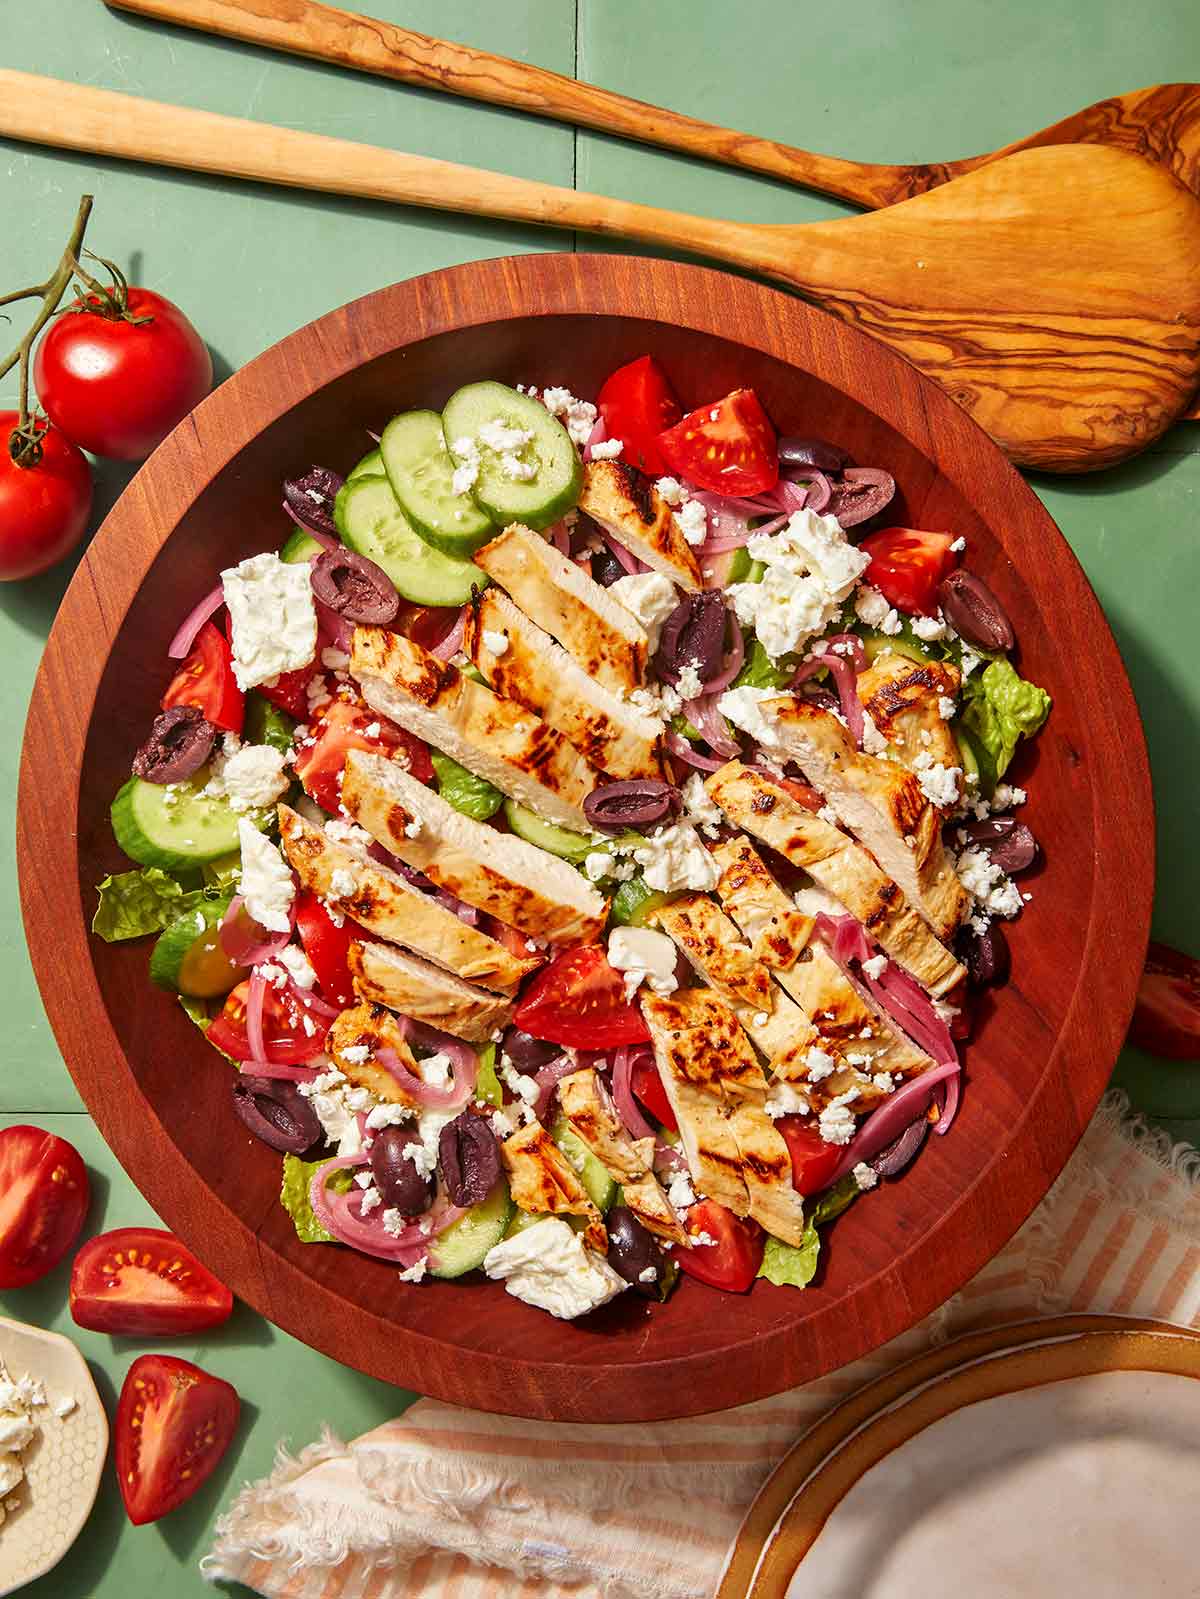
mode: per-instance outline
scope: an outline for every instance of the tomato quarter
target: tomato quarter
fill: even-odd
[[[761,1228],[751,1220],[738,1218],[726,1207],[712,1200],[702,1200],[688,1210],[685,1230],[689,1235],[706,1234],[714,1241],[710,1244],[696,1244],[676,1250],[672,1257],[688,1275],[711,1286],[731,1292],[748,1292],[756,1277],[764,1254],[764,1236]]]
[[[295,763],[295,772],[306,792],[324,810],[335,816],[340,815],[340,783],[349,749],[361,749],[392,756],[402,750],[408,758],[408,770],[421,782],[432,782],[433,769],[427,746],[419,739],[394,725],[366,707],[338,696],[311,723],[311,743],[300,747]]]
[[[212,725],[235,734],[241,734],[244,718],[244,697],[234,677],[230,645],[212,621],[203,624],[196,636],[192,649],[169,686],[161,702],[164,709],[179,706],[196,706]]]
[[[322,997],[329,1003],[341,1007],[353,1006],[356,1000],[347,958],[350,944],[367,936],[350,917],[343,917],[341,927],[335,924],[318,896],[306,889],[296,896],[296,924],[305,953],[314,970]]]
[[[598,406],[608,437],[623,441],[622,459],[647,474],[659,477],[667,471],[667,463],[659,445],[659,435],[680,420],[682,410],[663,369],[653,357],[646,354],[613,372],[599,391]]]
[[[278,989],[266,984],[263,1009],[263,1039],[267,1061],[273,1064],[302,1064],[313,1059],[321,1050],[327,1026],[316,1016],[308,1018],[315,1028],[311,1034],[304,1027],[305,1009],[289,989]],[[236,1061],[246,1061],[253,1058],[246,1031],[246,1007],[250,984],[248,980],[239,984],[228,997],[223,1008],[207,1028],[207,1037],[215,1047]]]
[[[142,1337],[191,1333],[226,1322],[232,1312],[232,1295],[172,1233],[158,1228],[117,1228],[88,1241],[74,1258],[70,1286],[70,1310],[75,1323],[89,1330]]]
[[[634,1096],[664,1127],[673,1132],[679,1131],[677,1119],[668,1099],[658,1071],[653,1061],[643,1057],[633,1062],[631,1073],[631,1086]]]
[[[19,1125],[0,1130],[0,1288],[22,1287],[45,1276],[65,1255],[81,1231],[90,1200],[90,1187],[86,1169],[76,1149],[68,1141],[33,1126]]]
[[[753,390],[741,389],[714,403],[697,408],[658,438],[659,448],[668,465],[679,476],[708,491],[735,497],[759,494],[775,486],[779,475],[776,433]]]
[[[36,575],[65,557],[85,534],[92,504],[92,478],[88,463],[79,449],[58,429],[41,424],[38,431],[42,454],[36,465],[18,466],[11,455],[11,444],[19,413],[0,409],[0,581],[12,581]]]
[[[564,952],[534,978],[514,1014],[515,1025],[535,1038],[579,1048],[598,1048],[649,1041],[649,1033],[636,1004],[626,999],[623,978],[608,962],[600,947],[592,945]]]
[[[1150,1053],[1164,1058],[1185,1061],[1200,1061],[1200,961],[1178,950],[1160,943],[1150,943],[1129,1036],[1131,1042]]]
[[[882,530],[863,539],[860,548],[872,558],[863,579],[878,588],[894,608],[907,614],[931,614],[937,611],[936,589],[958,561],[951,549],[953,534],[896,527]]]
[[[138,1526],[161,1518],[191,1497],[216,1468],[235,1435],[240,1411],[239,1397],[232,1385],[177,1357],[149,1353],[132,1362],[120,1394],[116,1421],[115,1462],[120,1490],[130,1522]]]
[[[273,684],[260,684],[256,691],[273,705],[298,721],[304,721],[308,713],[307,687],[314,674],[313,667],[305,667],[295,671],[279,674]]]
[[[842,1158],[842,1148],[824,1141],[815,1127],[796,1116],[786,1116],[778,1119],[774,1124],[787,1145],[792,1164],[792,1185],[798,1193],[805,1196],[817,1194],[827,1187]]]

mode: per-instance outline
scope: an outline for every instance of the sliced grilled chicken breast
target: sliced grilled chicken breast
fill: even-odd
[[[397,763],[372,752],[350,751],[342,791],[343,807],[386,849],[460,899],[534,938],[557,944],[586,943],[600,934],[606,914],[606,900],[581,874],[565,862],[512,835],[501,833],[461,814]]]
[[[882,949],[936,997],[948,992],[965,974],[965,970],[912,907],[900,889],[853,839],[801,806],[765,774],[732,760],[706,780],[706,789],[729,819],[803,869],[859,919]]]
[[[327,1040],[327,1047],[335,1065],[351,1083],[368,1089],[384,1102],[411,1105],[415,1103],[392,1074],[374,1058],[381,1047],[392,1050],[402,1066],[420,1079],[420,1070],[395,1016],[382,1005],[363,1002],[341,1012],[331,1024]]]
[[[371,707],[435,747],[540,816],[567,829],[590,832],[582,803],[598,782],[598,774],[565,737],[528,710],[467,677],[404,636],[379,628],[356,627],[350,669]]]
[[[462,648],[496,693],[533,711],[571,743],[593,765],[613,778],[662,777],[660,754],[664,724],[619,698],[591,676],[549,635],[528,618],[503,592],[493,588],[484,592],[469,617]]]
[[[520,609],[567,650],[587,675],[617,694],[627,693],[644,683],[648,654],[648,638],[640,622],[576,564],[560,554],[547,540],[516,522],[471,558],[510,595]]]
[[[384,943],[351,943],[347,959],[357,992],[365,999],[382,1004],[399,1013],[474,1043],[484,1043],[511,1020],[513,1007],[510,1001],[463,981],[426,960]]]
[[[500,1152],[514,1202],[518,1208],[531,1214],[576,1215],[588,1218],[584,1236],[587,1245],[602,1255],[607,1251],[607,1234],[599,1211],[584,1188],[578,1175],[540,1123],[532,1122],[501,1142]]]
[[[655,1234],[682,1245],[687,1237],[652,1169],[656,1141],[651,1137],[634,1140],[622,1124],[594,1069],[586,1068],[558,1080],[559,1103],[572,1129],[614,1180],[622,1185],[625,1205]]]
[[[926,754],[947,767],[962,765],[961,754],[948,719],[941,715],[940,700],[956,698],[961,682],[959,670],[948,663],[930,661],[919,663],[897,653],[882,654],[857,678],[857,694],[881,733],[896,750],[903,764],[911,770],[919,756]]]
[[[712,853],[722,872],[717,885],[718,897],[750,945],[751,953],[764,965],[777,973],[793,966],[808,944],[814,930],[815,918],[798,910],[772,876],[756,849],[742,834],[713,845]]]
[[[796,760],[810,783],[818,789],[844,826],[848,827],[898,885],[942,941],[951,938],[967,913],[969,900],[943,848],[941,831],[944,813],[925,796],[916,775],[896,762],[860,752],[845,724],[828,711],[792,695],[762,702],[761,713],[770,722],[782,748]]]
[[[644,564],[666,576],[687,591],[699,591],[703,585],[697,561],[671,509],[647,477],[620,461],[595,461],[585,466],[579,507]]]
[[[535,952],[520,957],[479,929],[468,925],[449,909],[349,843],[331,837],[285,805],[278,806],[282,846],[302,885],[371,932],[416,952],[462,978],[501,992],[512,992],[527,973],[542,963]]]

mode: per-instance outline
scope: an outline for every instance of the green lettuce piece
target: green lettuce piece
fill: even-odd
[[[193,909],[204,897],[203,890],[185,892],[177,880],[156,866],[107,876],[98,886],[99,902],[92,923],[92,931],[108,942],[132,939],[161,930]]]
[[[243,735],[243,742],[268,745],[286,754],[291,751],[292,737],[296,722],[289,714],[258,693],[252,691],[246,696]]]
[[[312,1209],[309,1196],[310,1183],[316,1171],[332,1157],[314,1161],[305,1161],[290,1153],[284,1155],[280,1197],[282,1205],[291,1217],[298,1237],[304,1243],[330,1243],[336,1241],[317,1219]],[[346,1192],[352,1184],[351,1171],[343,1169],[333,1175],[328,1184],[333,1192]]]
[[[816,1226],[827,1224],[842,1214],[858,1197],[861,1191],[854,1175],[850,1171],[837,1184],[827,1190],[818,1198],[811,1211],[809,1220]]]
[[[680,713],[676,713],[671,719],[670,724],[671,731],[693,743],[701,740],[703,734]]]
[[[479,1054],[479,1071],[474,1094],[474,1098],[498,1107],[503,1104],[502,1090],[495,1071],[496,1047],[494,1043],[489,1043]]]
[[[208,1007],[208,1000],[184,994],[178,994],[178,999],[186,1014],[201,1031],[206,1033],[212,1019]]]
[[[779,663],[773,663],[757,636],[748,639],[749,646],[743,664],[731,686],[737,688],[749,686],[763,689],[784,687],[795,672],[795,664],[784,664],[788,658],[782,658]]]
[[[431,756],[437,779],[439,793],[446,802],[462,813],[478,821],[487,820],[499,809],[505,799],[502,792],[484,779],[480,778],[442,752],[433,750]]]
[[[807,1220],[800,1246],[792,1246],[773,1236],[767,1235],[762,1263],[757,1275],[777,1285],[804,1288],[810,1283],[817,1269],[820,1250],[820,1240],[812,1217]]]
[[[1051,699],[1045,690],[1021,678],[1009,660],[1003,658],[991,662],[979,675],[966,678],[963,685],[964,706],[961,720],[989,758],[997,779],[1002,776],[1013,758],[1019,739],[1033,735],[1043,726],[1051,707]]]

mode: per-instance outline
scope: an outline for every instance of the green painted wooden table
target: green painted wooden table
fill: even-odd
[[[980,0],[845,0],[831,8],[789,0],[507,0],[363,0],[374,14],[580,76],[728,124],[860,160],[933,160],[997,146],[1102,96],[1186,74],[1200,47],[1200,13],[1178,1],[1012,0],[1000,8]],[[81,191],[97,195],[89,244],[183,305],[212,344],[219,378],[300,324],[387,282],[476,257],[572,246],[570,237],[190,177],[0,144],[0,286],[38,280],[58,256]],[[702,212],[761,220],[802,221],[840,212],[838,204],[680,158],[110,14],[97,0],[1,0],[0,64]],[[1109,613],[1143,708],[1156,781],[1161,862],[1155,936],[1196,948],[1200,865],[1194,834],[1200,680],[1190,670],[1200,578],[1200,427],[1180,428],[1135,463],[1095,479],[1034,481],[1085,566]],[[350,1436],[394,1414],[409,1398],[314,1353],[240,1307],[220,1334],[180,1350],[239,1386],[246,1420],[225,1465],[192,1503],[155,1527],[128,1526],[110,1474],[87,1529],[63,1565],[28,1591],[42,1599],[139,1599],[152,1593],[201,1594],[197,1564],[218,1511],[240,1481],[268,1470],[278,1438],[307,1443],[323,1419]],[[0,1097],[2,1123],[33,1120],[76,1142],[95,1177],[91,1231],[150,1219],[150,1211],[84,1114],[46,1023],[28,962],[18,910],[10,829],[0,852],[0,950],[9,1030]],[[15,799],[20,728],[43,641],[70,573],[70,564],[40,579],[0,589],[0,784]],[[1184,1137],[1200,1133],[1200,1067],[1161,1066],[1128,1051],[1117,1072],[1138,1105]],[[64,1268],[35,1288],[0,1296],[3,1313],[70,1331]],[[81,1332],[77,1337],[110,1407],[138,1344]],[[127,469],[102,467],[97,520],[128,480]],[[12,381],[0,387],[0,405],[15,399]]]

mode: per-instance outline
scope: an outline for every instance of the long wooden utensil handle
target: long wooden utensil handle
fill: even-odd
[[[908,169],[851,162],[816,154],[673,112],[544,69],[310,0],[105,0],[116,9],[458,95],[637,140],[811,187],[872,208],[896,200],[898,174]],[[914,181],[913,193],[927,185]]]

